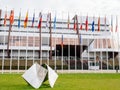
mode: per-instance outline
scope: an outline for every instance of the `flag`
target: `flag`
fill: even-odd
[[[77,26],[76,19],[74,16],[73,20],[74,18],[74,30],[77,30]]]
[[[35,11],[33,14],[32,25],[31,27],[34,27],[35,15]]]
[[[10,25],[12,25],[14,21],[14,10],[11,10],[9,19],[10,21]]]
[[[39,19],[38,28],[41,28],[42,22],[42,15],[40,11],[39,15]]]
[[[98,22],[98,31],[100,31],[100,17],[99,15]]]
[[[47,16],[46,24],[46,28],[49,28],[49,24],[50,18],[50,13],[48,13]]]
[[[84,29],[82,27],[82,15],[81,17],[80,28],[80,30]]]
[[[6,26],[7,16],[7,11],[5,12],[4,21],[4,26]]]
[[[82,44],[82,37],[80,33],[80,44]]]
[[[118,30],[118,20],[116,15],[116,25],[115,32],[119,31]]]
[[[105,29],[106,31],[106,16],[105,14],[104,23]]]
[[[80,25],[80,30],[82,30],[82,22]]]
[[[113,16],[111,14],[111,32],[113,32]]]
[[[56,16],[55,14],[54,20],[54,24],[53,28],[56,29]]]
[[[24,28],[28,27],[27,26],[28,18],[28,12],[27,10],[26,16],[24,22]]]
[[[93,16],[92,28],[92,32],[94,32],[95,28],[95,23],[94,18]]]
[[[21,10],[19,14],[18,24],[18,28],[20,28],[20,24],[21,18]]]
[[[88,31],[88,14],[86,17],[85,26],[85,30]]]
[[[61,47],[63,47],[63,39],[64,39],[62,34],[61,41]]]
[[[67,24],[67,28],[70,29],[70,21],[69,12],[68,15],[68,19]]]

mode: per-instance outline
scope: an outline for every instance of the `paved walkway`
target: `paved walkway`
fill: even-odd
[[[120,73],[120,70],[118,70],[118,72],[115,70],[58,70],[55,72],[60,73]],[[24,73],[26,71],[24,70],[2,70],[4,71],[0,70],[0,73]]]

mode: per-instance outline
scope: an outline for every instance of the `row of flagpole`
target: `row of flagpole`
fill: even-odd
[[[27,47],[28,47],[28,32],[26,34],[27,35],[27,45],[26,45],[26,69],[27,69],[27,55],[29,55],[27,53],[28,52],[28,48]],[[13,24],[13,16],[11,17],[11,19],[10,19],[10,25],[12,25]],[[11,57],[11,61],[10,61],[10,70],[11,70],[11,66],[12,66],[12,57]],[[63,55],[62,55],[62,69],[63,69]],[[28,18],[28,15],[25,16]],[[88,43],[89,43],[89,40],[88,40]],[[117,28],[118,26],[115,27]],[[9,29],[11,31],[11,29]],[[12,39],[14,38],[12,37]],[[8,38],[9,40],[10,38]],[[88,58],[89,58],[89,55]],[[105,29],[105,30],[107,30]],[[107,65],[108,66],[108,64]],[[41,19],[41,18],[40,18]],[[87,23],[87,22],[86,22]],[[41,24],[40,24],[41,25]],[[40,27],[41,27],[41,26]],[[117,30],[117,29],[116,29]],[[76,40],[75,41],[76,41]],[[41,44],[40,45],[41,45]],[[63,48],[62,48],[63,49]],[[41,50],[40,51],[41,51]],[[63,50],[62,50],[63,51]],[[88,52],[89,52],[89,51]],[[108,52],[107,52],[108,53]],[[11,54],[12,54],[12,53]],[[42,61],[42,60],[41,60]],[[113,61],[114,61],[114,60]],[[108,62],[108,61],[107,61]],[[76,65],[75,66],[76,66]]]
[[[93,20],[94,21],[90,22],[89,22],[88,14],[87,14],[85,22],[82,21],[82,17],[83,19],[82,15],[81,17],[78,28],[80,29],[78,30],[84,30],[85,29],[87,31],[90,29],[88,27],[90,23],[91,23],[91,27],[92,25],[91,29],[93,33],[95,31],[94,27],[95,29],[95,22],[94,18],[95,18],[93,15]],[[6,26],[7,20],[9,20],[10,20],[11,26],[14,22],[14,10],[11,10],[11,12],[9,18],[10,19],[8,19],[7,10],[5,11],[4,20],[4,26]],[[74,19],[74,23],[69,22],[71,21],[70,18],[69,13],[68,13],[67,28],[67,29],[71,29],[70,24],[73,24],[73,29],[76,30],[77,28],[76,29],[77,23],[76,19]],[[118,19],[116,15],[116,23],[115,30],[113,30],[113,15],[111,15],[111,22],[110,26],[111,30],[109,31],[114,32],[114,31],[117,32],[118,26]],[[28,16],[29,12],[27,10],[26,15],[26,16],[24,20],[24,28],[27,28],[28,24],[28,20],[29,20]],[[40,13],[42,15],[41,11],[39,14],[39,18],[38,22],[39,20],[38,24],[37,28],[41,28],[42,26],[42,21],[39,21],[42,20],[42,16],[41,18]],[[18,18],[18,28],[22,27],[21,26],[21,10],[20,10]],[[97,25],[98,27],[96,31],[101,31],[100,30],[100,25],[101,21],[100,17],[101,19],[100,15],[98,18]],[[34,27],[35,17],[35,13],[34,11],[33,15],[31,23],[32,21],[31,25],[31,29],[32,28]],[[56,31],[56,25],[57,19],[56,15],[57,17],[56,12],[54,18],[53,23],[54,23],[53,27]],[[49,20],[49,13],[47,14],[46,23],[46,27],[49,27],[49,22],[48,24]],[[106,16],[105,14],[104,21],[105,23],[106,21]],[[83,27],[84,25],[84,28]]]

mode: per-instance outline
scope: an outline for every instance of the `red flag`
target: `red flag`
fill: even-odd
[[[77,30],[77,26],[76,21],[74,16],[74,30]]]
[[[11,26],[12,25],[14,21],[14,10],[11,10],[10,17],[9,18]]]
[[[80,25],[80,30],[82,30],[82,22]]]
[[[85,30],[88,31],[88,16],[87,14],[85,25]]]
[[[116,15],[116,25],[115,32],[119,31],[118,30],[118,20]]]
[[[39,16],[40,20],[39,18],[38,28],[41,28],[42,20],[42,15],[40,11]]]
[[[4,26],[6,26],[7,16],[7,11],[5,12],[4,21]]]
[[[28,12],[27,10],[26,16],[24,22],[24,28],[28,27],[27,26],[28,18]]]
[[[99,15],[98,22],[98,31],[100,31],[100,17]]]

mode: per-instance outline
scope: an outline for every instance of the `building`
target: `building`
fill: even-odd
[[[75,15],[71,20],[65,19],[50,18],[47,14],[42,14],[42,17],[41,28],[38,28],[38,24],[40,19],[40,17],[35,17],[34,24],[32,28],[33,17],[28,17],[27,27],[25,29],[24,27],[24,23],[25,17],[21,17],[20,24],[20,28],[18,28],[18,24],[19,16],[15,16],[14,18],[14,22],[10,28],[10,24],[9,20],[10,12],[6,12],[8,17],[6,21],[6,26],[4,26],[5,15],[5,11],[0,10],[0,59],[1,57],[0,64],[1,70],[6,70],[6,69],[10,70],[17,69],[17,70],[26,69],[30,67],[34,62],[37,62],[41,64],[45,63],[49,64],[52,68],[57,69],[65,69],[69,70],[71,69],[75,70],[90,69],[115,69],[116,66],[120,67],[120,60],[118,56],[119,56],[119,42],[115,40],[114,36],[110,30],[111,26],[110,25],[109,20],[104,17],[100,17],[100,26],[99,24],[98,26],[98,21],[99,17],[88,17],[88,22],[86,22],[86,16],[83,16]],[[88,30],[86,30],[86,23],[88,23],[88,27],[87,25]],[[81,24],[82,26],[82,30],[80,30]],[[119,39],[119,35],[117,32],[117,36]],[[99,30],[98,32],[98,27],[99,25]],[[69,28],[68,26],[69,23]],[[93,23],[94,20],[94,24]]]

